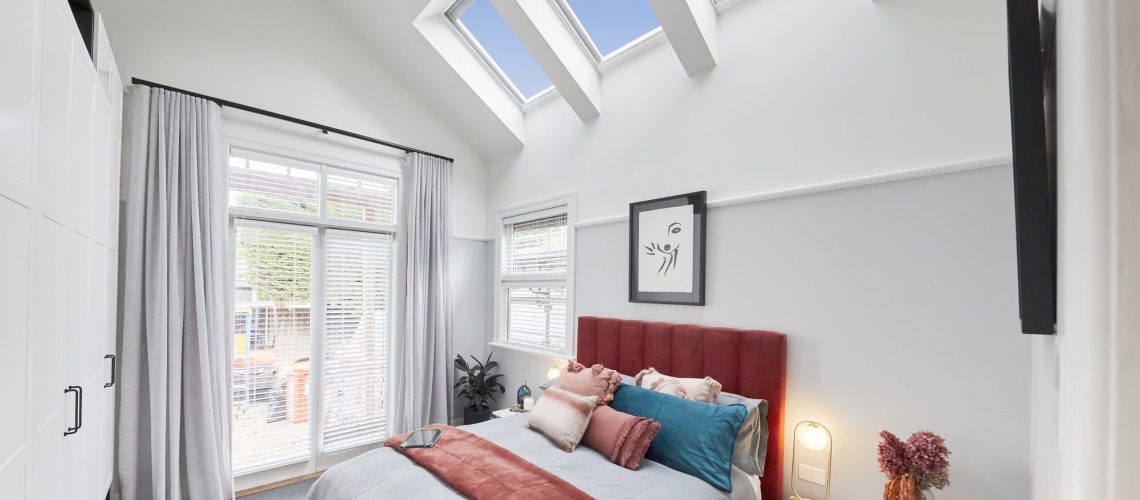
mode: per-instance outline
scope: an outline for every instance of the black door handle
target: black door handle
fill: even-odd
[[[74,393],[76,397],[75,402],[75,410],[74,414],[76,423],[75,427],[68,427],[63,436],[65,436],[77,433],[82,426],[82,409],[83,399],[81,386],[70,386],[65,390],[65,394],[69,392]]]
[[[104,359],[111,359],[111,381],[104,384],[104,388],[109,388],[115,385],[116,381],[116,356],[113,354],[106,354]]]

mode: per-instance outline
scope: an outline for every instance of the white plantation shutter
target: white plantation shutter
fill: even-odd
[[[311,452],[309,445],[309,362],[311,354],[311,260],[315,231],[241,222],[236,228],[235,289],[235,354],[233,366],[233,470],[237,474],[308,459]]]
[[[324,422],[322,434],[322,451],[326,453],[375,442],[388,437],[385,394],[388,375],[390,320],[389,290],[391,267],[392,236],[329,230],[325,242],[325,258],[326,262],[324,339],[325,345],[323,379]]]
[[[565,352],[567,345],[568,220],[565,206],[506,220],[502,230],[500,290],[501,298],[502,340],[511,344],[553,352]]]

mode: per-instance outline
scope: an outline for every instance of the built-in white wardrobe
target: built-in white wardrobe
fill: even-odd
[[[104,499],[112,479],[115,399],[114,364],[117,298],[119,157],[121,129],[122,84],[98,17],[94,16],[94,43],[89,54],[67,0],[5,0],[0,3],[0,498],[7,500]]]

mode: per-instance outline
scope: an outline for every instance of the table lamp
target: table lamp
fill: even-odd
[[[792,474],[791,483],[793,495],[789,500],[809,500],[801,496],[796,486],[798,481],[802,479],[825,487],[824,500],[828,500],[830,495],[830,481],[832,454],[831,441],[831,435],[827,428],[818,422],[810,421],[802,421],[795,428],[792,455]],[[818,453],[826,449],[827,457],[826,469],[821,469],[801,464],[797,458],[797,451],[801,455],[805,452],[800,449]]]

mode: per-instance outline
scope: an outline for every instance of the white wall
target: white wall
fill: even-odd
[[[689,78],[666,44],[605,72],[602,83],[603,113],[584,123],[559,98],[528,111],[525,148],[489,161],[489,220],[500,208],[572,190],[578,195],[576,314],[782,330],[790,335],[788,422],[818,418],[835,433],[834,498],[875,498],[885,482],[875,465],[877,432],[885,428],[905,434],[928,428],[945,436],[953,453],[952,486],[938,498],[1026,498],[1029,487],[1030,338],[1019,335],[1011,172],[1004,166],[711,209],[707,307],[631,304],[626,300],[627,214],[629,202],[705,189],[715,201],[882,175],[892,177],[913,169],[985,159],[982,164],[1002,164],[1010,149],[1004,3],[986,0],[886,2],[752,0],[721,14],[719,21],[719,63],[711,72]],[[556,358],[500,350],[509,391],[526,379],[536,386]]]
[[[489,285],[486,270],[489,248],[484,240],[454,239],[451,242],[451,298],[453,302],[453,314],[454,340],[452,348],[454,353],[480,357],[484,354],[486,321],[490,312],[486,298],[486,290]],[[462,403],[456,400],[454,416],[461,419],[463,412]]]
[[[481,157],[392,72],[386,68],[367,46],[319,3],[300,0],[268,0],[168,2],[141,0],[102,0],[96,5],[103,15],[124,78],[137,77],[286,114],[450,156],[456,159],[454,186],[455,235],[485,238],[485,167]],[[350,139],[322,136],[318,131],[261,119],[236,111],[227,112],[229,124],[241,120],[275,128],[279,135],[266,137],[266,141],[367,163],[394,162],[404,153]]]
[[[603,74],[602,115],[583,123],[561,99],[553,99],[527,112],[526,146],[519,152],[492,160],[489,206],[491,211],[561,190],[577,189],[580,221],[625,214],[628,202],[708,188],[712,200],[857,176],[1008,154],[1010,149],[1003,2],[990,0],[880,2],[841,0],[748,0],[723,13],[719,21],[719,65],[708,73],[689,78],[667,43]]]
[[[577,314],[775,330],[789,334],[789,354],[787,423],[816,419],[830,427],[835,440],[834,498],[876,498],[885,482],[876,465],[877,432],[886,429],[905,435],[929,428],[945,437],[952,452],[952,485],[938,499],[1026,498],[1029,485],[1029,338],[1018,333],[1011,171],[1006,166],[712,209],[709,213],[707,299],[706,307],[636,304],[627,302],[627,224],[623,222],[580,228],[577,234]],[[499,349],[499,358],[508,373],[508,393],[526,378],[535,386],[553,362],[548,358]]]

